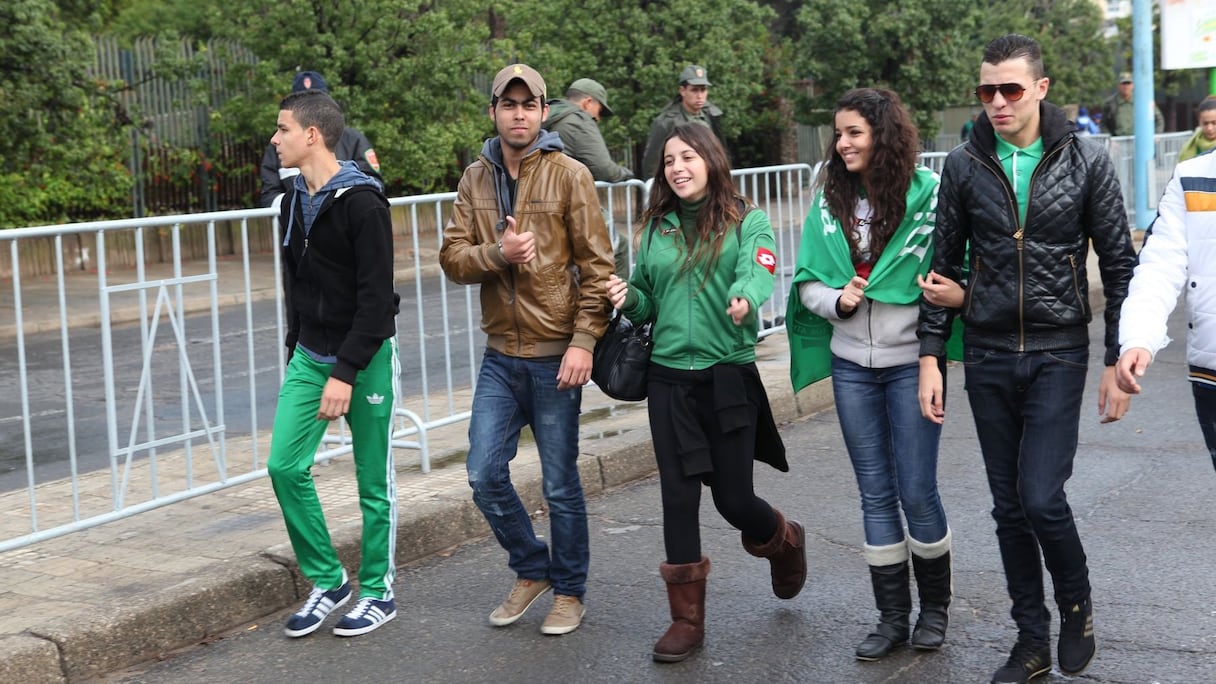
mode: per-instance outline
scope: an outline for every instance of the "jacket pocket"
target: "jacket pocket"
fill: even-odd
[[[572,321],[573,295],[573,283],[568,265],[564,263],[552,263],[543,267],[538,274],[540,288],[543,300],[551,318],[557,321]]]
[[[967,318],[971,319],[974,300],[975,302],[974,294],[977,290],[981,276],[983,272],[980,256],[976,255],[975,260],[975,269],[969,276],[969,282],[964,291],[965,299],[965,306],[964,310]]]
[[[1068,257],[1071,273],[1073,288],[1077,303],[1079,309],[1083,320],[1088,320],[1090,317],[1088,298],[1084,292],[1088,289],[1082,287],[1080,268],[1078,264],[1078,257],[1074,254],[1069,254]]]
[[[526,201],[523,205],[518,207],[519,214],[552,214],[560,216],[563,212],[563,202],[559,200],[534,199],[533,198]]]

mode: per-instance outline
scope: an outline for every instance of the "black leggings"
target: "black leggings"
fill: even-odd
[[[668,406],[671,385],[652,381],[649,385],[650,422],[661,486],[664,541],[668,564],[698,563],[701,556],[699,516],[702,483],[710,487],[715,506],[728,523],[740,530],[751,540],[760,543],[768,542],[776,532],[776,518],[770,505],[753,492],[753,469],[756,434],[756,408],[751,408],[752,418],[746,427],[727,434],[721,432],[720,423],[713,409],[712,384],[698,385],[693,394],[697,404],[697,418],[709,443],[713,472],[703,475],[686,476],[676,449],[676,438],[665,411],[655,408]]]

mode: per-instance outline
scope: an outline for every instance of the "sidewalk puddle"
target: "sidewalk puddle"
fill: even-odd
[[[621,404],[593,409],[585,411],[580,414],[580,424],[585,425],[590,422],[617,417],[626,416],[646,408],[646,404],[641,402],[633,402],[635,403]]]

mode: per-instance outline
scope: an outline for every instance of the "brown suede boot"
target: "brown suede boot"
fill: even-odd
[[[798,595],[805,583],[807,571],[804,528],[796,521],[786,521],[781,512],[773,508],[777,521],[777,530],[771,539],[760,545],[748,539],[746,535],[742,536],[743,547],[750,555],[766,558],[770,561],[773,592],[778,598],[791,599]]]
[[[679,662],[688,658],[692,652],[701,646],[704,638],[706,581],[710,568],[710,560],[703,556],[698,563],[678,564],[660,563],[660,573],[666,584],[672,623],[653,648],[653,659],[658,662]]]

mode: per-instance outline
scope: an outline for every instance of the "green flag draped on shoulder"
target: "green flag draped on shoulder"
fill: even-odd
[[[798,283],[815,280],[833,288],[843,288],[856,274],[842,226],[830,213],[823,192],[819,192],[805,220],[793,283],[787,305],[786,328],[791,351],[791,379],[795,391],[830,375],[832,323],[804,308],[798,293]],[[932,254],[932,234],[935,226],[938,180],[937,174],[926,167],[917,166],[907,196],[905,216],[870,273],[864,295],[869,299],[895,305],[912,304],[918,301],[921,294],[915,278],[928,272]]]

